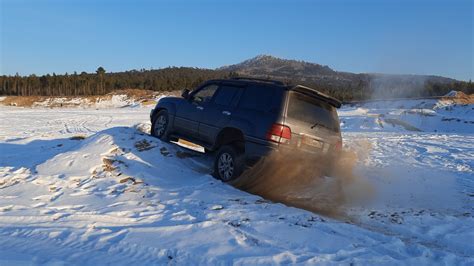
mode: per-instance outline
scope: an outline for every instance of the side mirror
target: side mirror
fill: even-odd
[[[185,99],[188,99],[189,97],[190,90],[188,89],[184,89],[182,92],[181,96]]]

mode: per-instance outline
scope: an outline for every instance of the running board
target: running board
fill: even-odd
[[[173,140],[170,141],[180,146],[197,152],[204,153],[205,153],[205,149],[204,147],[189,141],[180,138],[179,137],[177,141]]]

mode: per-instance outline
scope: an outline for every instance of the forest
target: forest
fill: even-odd
[[[171,67],[155,70],[133,70],[124,72],[108,73],[103,67],[99,67],[94,74],[85,72],[59,75],[54,73],[40,76],[35,75],[23,76],[18,75],[10,76],[0,76],[0,95],[31,96],[68,96],[91,95],[101,95],[109,93],[115,90],[130,89],[140,89],[158,91],[169,91],[180,90],[184,88],[192,88],[209,79],[226,78],[240,76],[237,72],[225,70],[216,70],[185,67]],[[345,101],[370,99],[375,96],[386,97],[410,97],[441,96],[452,90],[458,90],[468,94],[474,93],[474,86],[473,82],[455,81],[448,83],[429,81],[424,82],[415,89],[408,86],[397,84],[397,81],[385,82],[382,95],[377,90],[381,87],[377,79],[367,74],[361,74],[357,82],[349,81],[344,83],[321,79],[317,80],[309,79],[294,79],[286,77],[283,81],[287,83],[306,85]],[[275,79],[282,79],[280,76]]]

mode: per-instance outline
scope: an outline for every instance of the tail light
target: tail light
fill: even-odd
[[[291,138],[291,129],[287,126],[280,124],[273,124],[268,132],[266,136],[268,140],[278,143],[289,143]]]
[[[340,152],[342,149],[342,140],[338,140],[335,145],[334,148],[334,149],[336,152]]]

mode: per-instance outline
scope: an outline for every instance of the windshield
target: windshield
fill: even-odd
[[[339,132],[339,122],[336,110],[336,108],[331,105],[313,97],[308,96],[304,94],[296,92],[290,92],[290,96],[288,109],[287,116],[290,118],[307,123],[312,128],[319,127],[323,127],[332,131]]]

